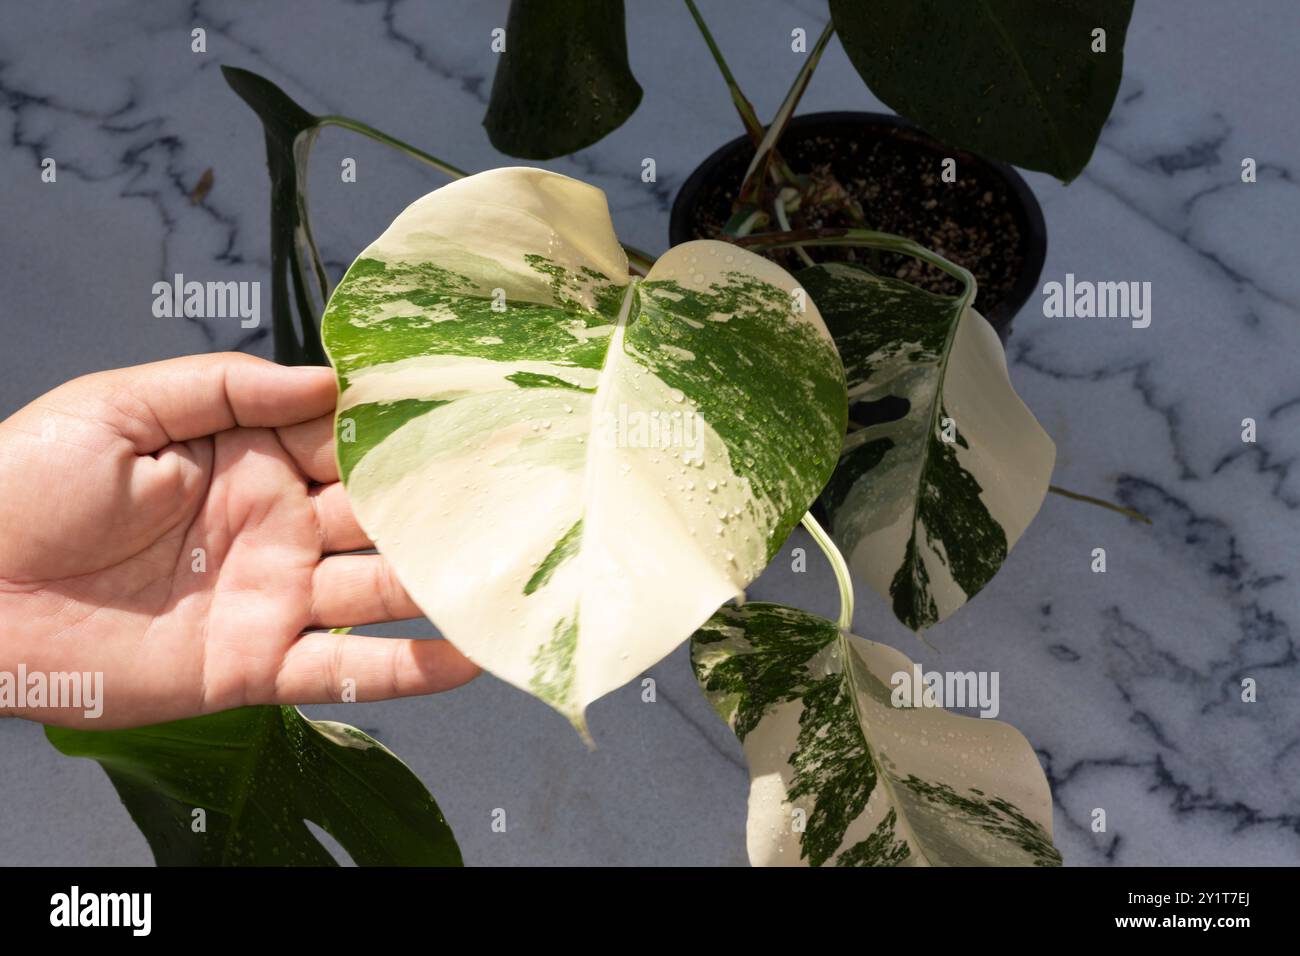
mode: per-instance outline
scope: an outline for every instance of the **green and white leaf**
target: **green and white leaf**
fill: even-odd
[[[92,758],[101,764],[161,866],[334,866],[337,862],[303,822],[311,821],[332,835],[358,865],[460,866],[460,850],[435,801],[415,774],[386,747],[354,727],[330,721],[311,721],[293,707],[257,706],[129,730],[91,731],[46,727],[47,738],[64,755]]]
[[[911,703],[906,686],[893,675],[913,673],[913,662],[895,649],[840,631],[834,623],[794,609],[757,602],[740,608],[724,607],[691,639],[693,669],[711,704],[742,741],[751,774],[747,836],[749,857],[753,865],[916,866],[1060,865],[1060,856],[1052,843],[1051,798],[1045,776],[1028,741],[1010,725],[989,719],[960,716],[941,709],[899,706]]]
[[[584,707],[661,659],[763,569],[830,475],[842,440],[846,408],[842,365],[816,308],[799,311],[794,279],[769,261],[724,243],[700,241],[673,248],[642,281],[631,279],[601,191],[544,169],[493,170],[451,184],[415,202],[354,262],[331,299],[322,324],[325,343],[340,379],[339,464],[355,513],[415,601],[460,650],[491,672],[547,701],[581,728]]]
[[[900,398],[909,404],[903,417],[849,432],[838,466],[822,497],[834,536],[852,570],[891,602],[895,615],[907,626],[920,632],[946,618],[972,597],[991,579],[1038,510],[1046,494],[1055,458],[1054,444],[1011,387],[1002,346],[989,323],[966,303],[969,296],[942,297],[851,264],[824,264],[801,271],[799,278],[832,331],[845,365],[851,405]]]

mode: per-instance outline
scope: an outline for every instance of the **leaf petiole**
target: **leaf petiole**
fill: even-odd
[[[389,146],[437,169],[447,175],[457,179],[467,177],[469,173],[402,141],[388,135],[363,122],[339,115],[320,116],[319,122],[321,126],[335,126],[356,132]]]
[[[1145,515],[1135,510],[1098,498],[1072,491],[1056,485],[1049,485],[1048,491],[1061,496],[1111,510],[1148,525],[1152,525],[1152,520]]]
[[[770,164],[776,156],[776,145],[786,128],[834,31],[833,23],[828,23],[815,43],[773,120],[766,129],[743,179],[738,201],[742,203],[755,201],[762,181]],[[782,172],[790,181],[794,181],[788,170],[782,167]]]
[[[841,631],[851,631],[854,606],[854,595],[852,581],[848,567],[841,553],[828,534],[821,527],[811,513],[807,511],[801,521],[802,525],[814,539],[829,561],[836,576],[841,601],[838,625]]]
[[[757,150],[764,137],[764,128],[756,113],[752,104],[741,90],[712,34],[693,0],[685,0],[686,5],[722,75],[738,114],[750,140]],[[794,182],[796,177],[773,147],[770,161],[776,165],[777,173],[788,181]]]

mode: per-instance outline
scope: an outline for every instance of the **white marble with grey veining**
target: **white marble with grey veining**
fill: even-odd
[[[1044,279],[1150,280],[1155,304],[1150,329],[1101,320],[1044,318],[1035,299],[1020,314],[1008,350],[1014,384],[1058,444],[1057,483],[1124,502],[1152,516],[1150,528],[1052,495],[998,576],[975,601],[919,644],[872,593],[860,593],[855,628],[936,668],[1001,672],[1001,713],[1034,743],[1054,788],[1056,839],[1070,865],[1300,863],[1300,576],[1296,568],[1300,500],[1300,311],[1297,57],[1300,7],[1289,0],[1143,0],[1137,4],[1119,99],[1090,167],[1069,187],[1030,173],[1051,234]],[[0,3],[0,415],[77,373],[225,347],[269,355],[268,330],[243,331],[237,321],[152,318],[151,284],[178,271],[196,278],[261,280],[268,315],[268,190],[259,125],[222,82],[217,65],[230,62],[268,75],[312,111],[352,114],[468,169],[505,165],[480,126],[494,66],[488,31],[504,23],[506,2],[371,1]],[[549,708],[489,677],[445,696],[308,710],[361,725],[405,758],[438,798],[472,864],[742,864],[747,777],[737,743],[702,701],[681,649],[654,669],[659,701],[647,705],[633,684],[592,707],[593,754]],[[600,145],[545,166],[604,187],[622,239],[656,253],[666,246],[668,210],[677,187],[704,156],[739,132],[729,101],[682,4],[629,3],[631,64],[647,92],[638,114]],[[147,864],[149,852],[96,764],[58,756],[33,724],[0,720],[0,864]],[[411,200],[442,183],[438,175],[340,130],[323,134],[313,158],[315,233],[335,275]],[[826,18],[821,0],[708,0],[702,5],[750,98],[770,116],[798,65],[787,38],[796,25],[815,35]],[[752,593],[829,614],[836,604],[833,581],[820,562],[800,576],[780,557]],[[804,110],[880,108],[833,43],[804,100]],[[210,166],[215,186],[198,206],[187,195]],[[343,156],[358,159],[358,183],[339,182]],[[191,53],[190,30],[207,28],[208,53]],[[1258,183],[1240,182],[1241,158],[1257,159]],[[1241,678],[1257,680],[1258,703],[1240,703]],[[39,161],[57,159],[58,183],[41,183]],[[1242,418],[1258,420],[1258,443],[1241,443]],[[656,158],[658,183],[640,181],[641,158]],[[1088,570],[1094,547],[1107,549],[1108,573]],[[507,809],[508,833],[491,833],[490,812]],[[1094,807],[1107,809],[1107,833],[1089,829]],[[430,633],[410,624],[388,633]]]

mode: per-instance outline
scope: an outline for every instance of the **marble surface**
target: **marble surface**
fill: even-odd
[[[1058,444],[1057,483],[1144,510],[1151,527],[1053,495],[985,593],[919,644],[872,593],[860,593],[855,629],[936,668],[999,670],[1002,715],[1034,743],[1054,788],[1056,840],[1069,865],[1300,863],[1300,713],[1296,551],[1300,497],[1300,290],[1294,37],[1300,36],[1300,6],[1286,0],[1146,0],[1136,6],[1118,103],[1088,170],[1069,187],[1030,173],[1051,234],[1044,279],[1150,280],[1155,300],[1152,325],[1043,317],[1037,298],[1018,317],[1008,348],[1013,383]],[[3,3],[0,20],[0,415],[79,373],[223,347],[270,355],[266,328],[249,333],[234,320],[153,319],[151,284],[176,272],[205,279],[268,279],[268,188],[259,126],[222,82],[217,65],[230,62],[268,75],[313,111],[352,114],[470,170],[506,164],[480,127],[494,65],[488,31],[504,22],[506,3],[392,1]],[[600,748],[590,754],[560,716],[490,676],[445,696],[308,710],[363,726],[406,759],[439,799],[471,864],[743,864],[746,776],[738,744],[702,701],[681,649],[653,669],[659,700],[644,704],[634,684],[597,703],[588,716]],[[666,247],[668,210],[678,185],[711,150],[739,132],[728,98],[681,4],[628,4],[631,63],[647,94],[635,117],[600,145],[547,166],[605,188],[622,238],[655,253]],[[0,864],[143,864],[150,854],[96,764],[60,757],[31,723],[0,720]],[[314,230],[335,275],[411,200],[442,183],[440,176],[343,131],[326,132],[313,157]],[[798,64],[787,43],[795,25],[815,36],[826,16],[820,1],[705,2],[741,82],[763,115],[772,114]],[[833,579],[819,560],[801,576],[779,558],[751,593],[829,614],[836,607]],[[803,110],[879,108],[834,42],[804,100]],[[197,206],[188,195],[208,167],[215,185]],[[339,182],[343,156],[358,159],[358,183]],[[208,53],[190,52],[192,27],[208,29]],[[1258,703],[1239,702],[1242,677],[1258,681]],[[1240,182],[1242,157],[1258,160],[1258,183]],[[58,183],[41,183],[39,161],[57,159]],[[1258,443],[1240,441],[1242,418],[1258,420]],[[641,183],[641,159],[656,158],[658,183]],[[1094,547],[1108,551],[1108,573],[1089,571]],[[491,832],[490,812],[507,809],[509,832]],[[1089,829],[1094,807],[1107,809],[1107,833]]]

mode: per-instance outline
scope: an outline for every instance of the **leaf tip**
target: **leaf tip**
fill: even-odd
[[[589,752],[594,752],[597,748],[585,718],[585,710],[580,709],[575,713],[566,713],[565,715],[586,746]]]

